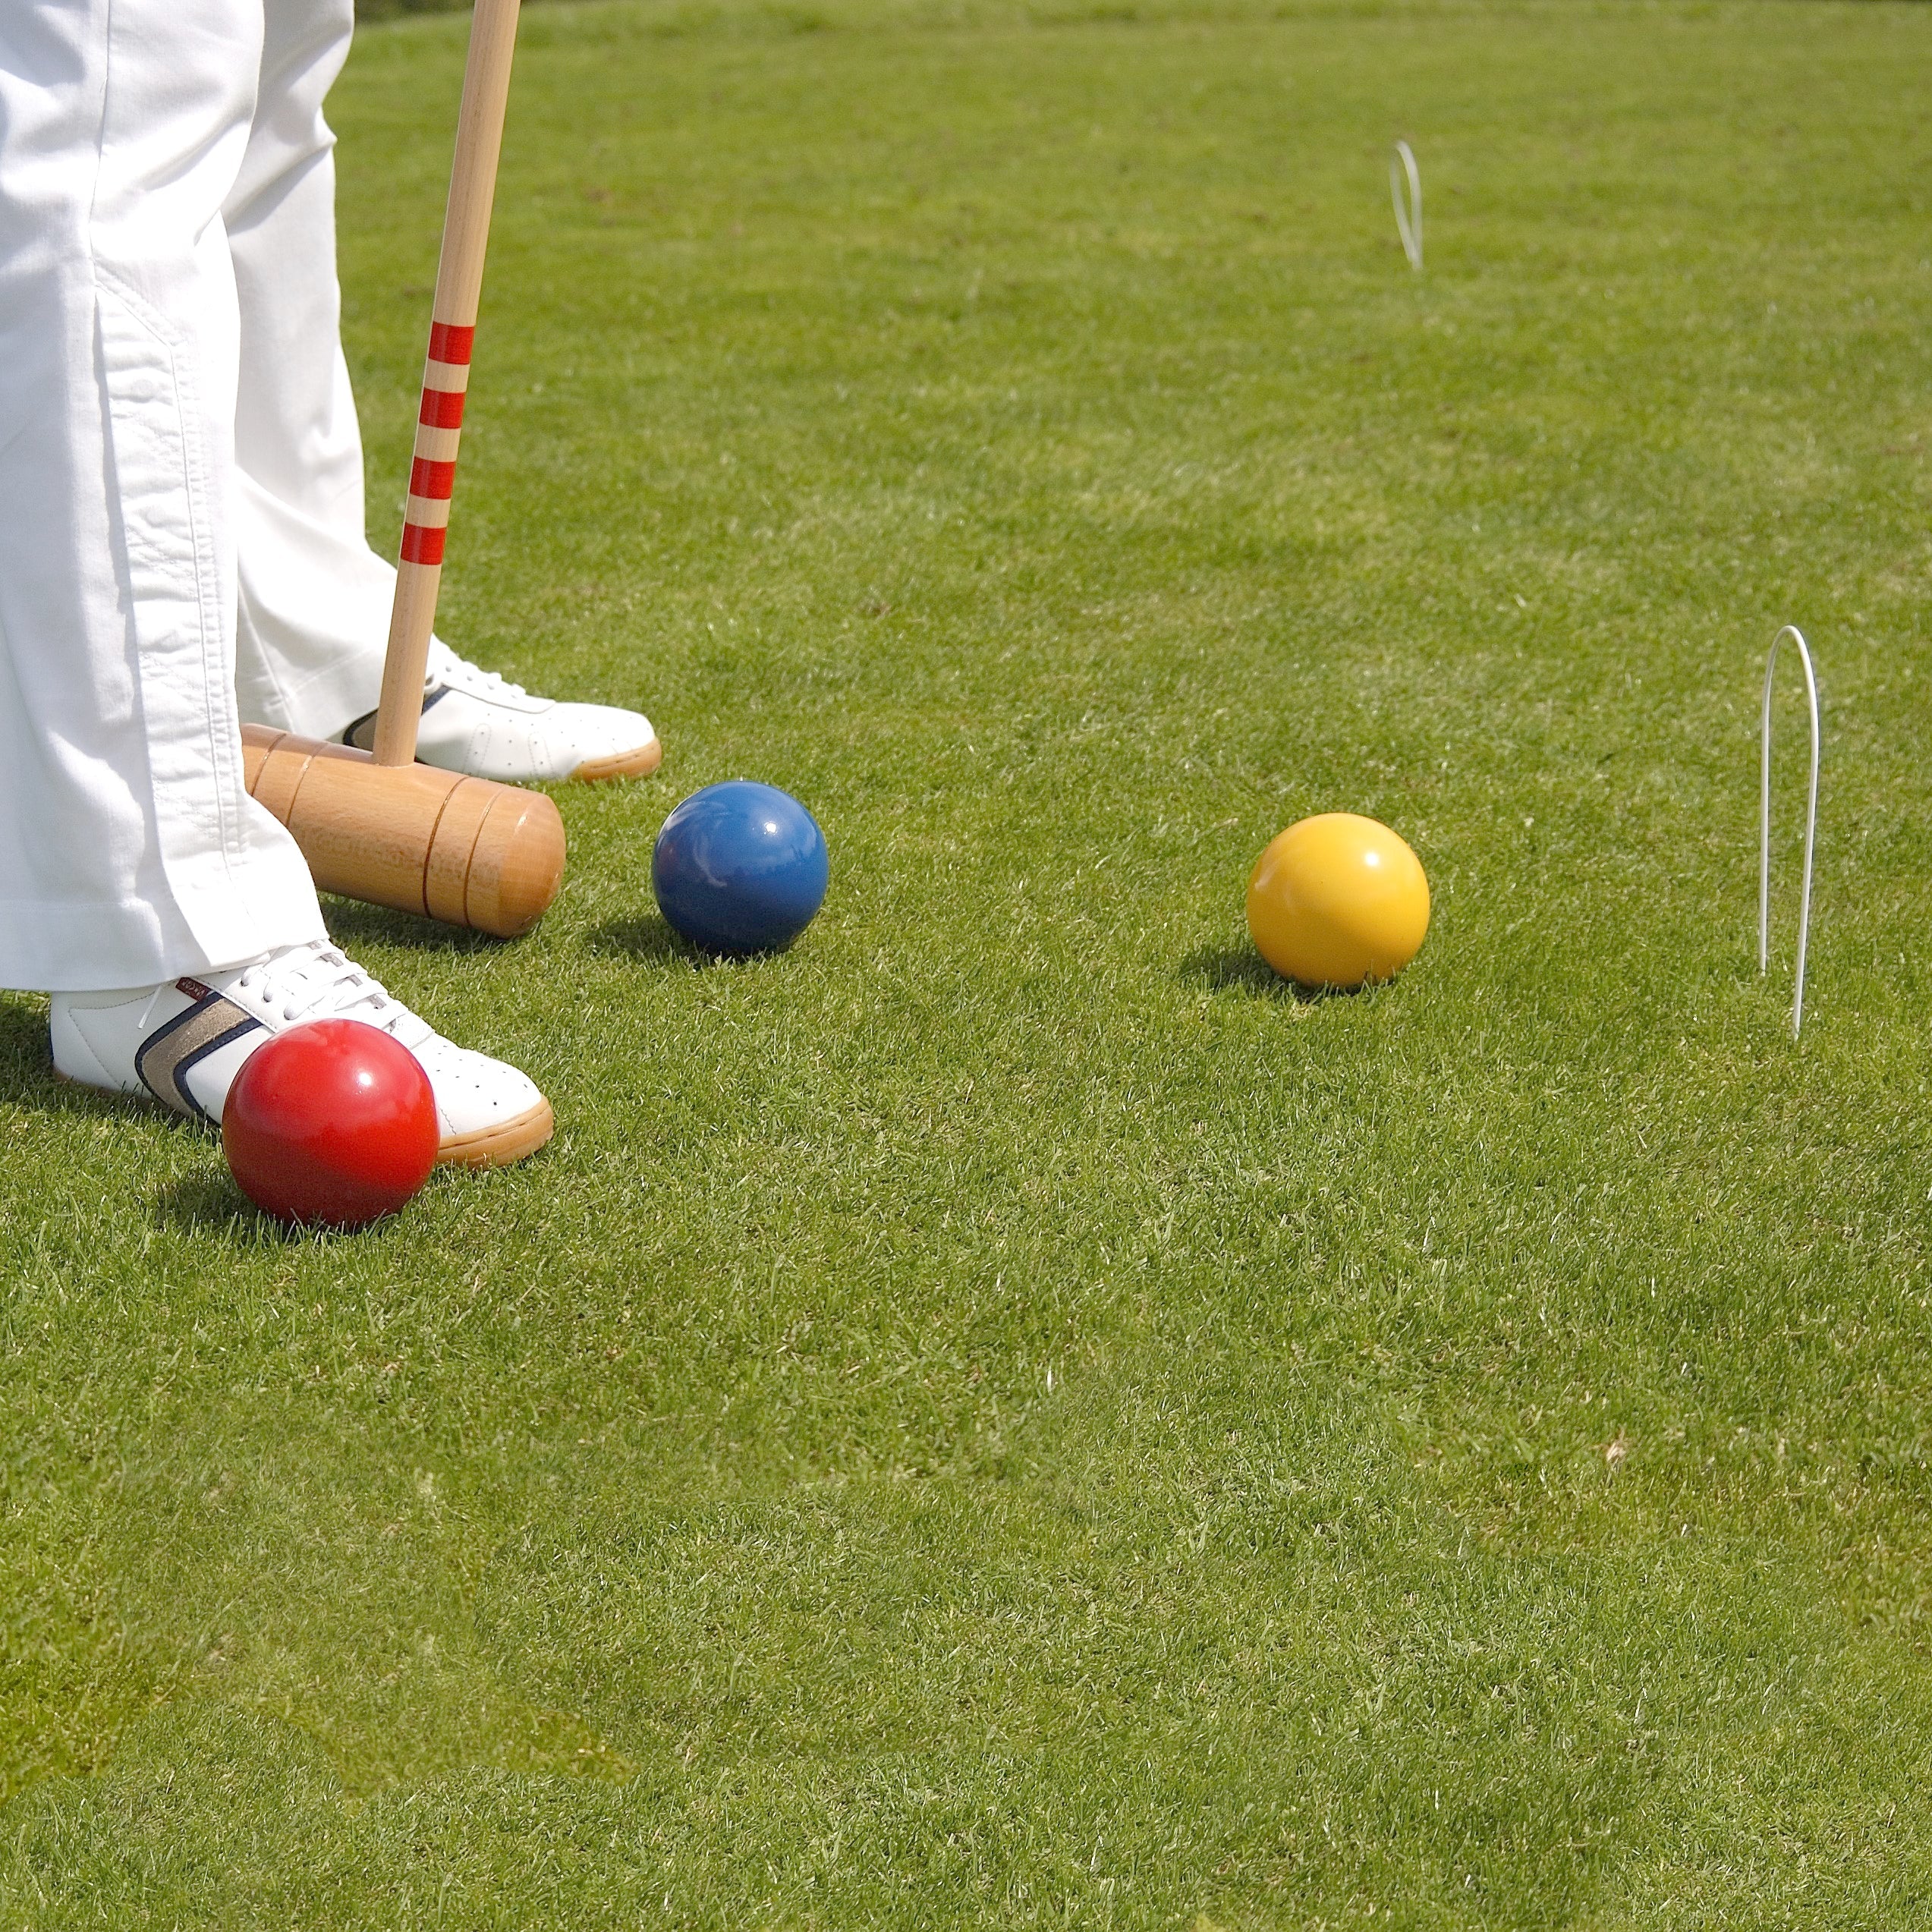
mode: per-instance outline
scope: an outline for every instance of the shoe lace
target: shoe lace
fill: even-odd
[[[527,700],[529,694],[525,688],[492,672],[486,671],[445,647],[431,655],[425,688],[439,683],[454,686],[477,697]]]
[[[409,1015],[409,1009],[395,999],[370,974],[328,942],[314,940],[245,968],[235,983],[238,989],[258,999],[266,1008],[280,1003],[282,1019],[291,1024],[314,1015],[354,1018],[392,1034]]]

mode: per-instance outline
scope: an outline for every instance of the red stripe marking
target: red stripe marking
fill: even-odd
[[[401,559],[404,562],[433,565],[442,562],[447,530],[405,523],[401,549]]]
[[[470,362],[475,326],[461,327],[441,323],[433,323],[428,353],[430,360],[455,364],[467,364]]]
[[[439,428],[455,429],[461,426],[466,392],[424,387],[418,421],[426,426]]]
[[[416,497],[431,500],[448,500],[452,497],[455,461],[436,461],[417,458],[413,460],[408,493]]]

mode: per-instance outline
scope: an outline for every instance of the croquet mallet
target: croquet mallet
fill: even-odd
[[[389,640],[372,754],[249,725],[242,729],[247,789],[294,834],[319,889],[506,937],[528,930],[553,900],[566,857],[565,829],[554,802],[540,793],[414,763],[518,14],[518,0],[475,0]]]

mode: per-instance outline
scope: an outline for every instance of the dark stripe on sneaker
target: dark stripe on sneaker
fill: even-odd
[[[210,990],[203,999],[156,1031],[138,1049],[134,1062],[137,1076],[155,1098],[174,1111],[214,1125],[216,1120],[196,1099],[186,1084],[186,1075],[204,1059],[251,1031],[266,1030],[234,1002]]]
[[[377,712],[373,710],[351,722],[340,735],[339,741],[346,746],[373,752]],[[424,713],[448,694],[449,688],[436,684],[426,688],[420,710]]]

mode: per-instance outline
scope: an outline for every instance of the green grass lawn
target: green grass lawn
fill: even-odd
[[[643,705],[669,748],[652,782],[559,791],[573,869],[540,932],[505,946],[338,905],[338,936],[445,1031],[527,1067],[557,1103],[559,1138],[525,1169],[436,1182],[405,1215],[363,1238],[292,1238],[241,1211],[210,1141],[51,1078],[42,1002],[1,999],[0,1918],[32,1926],[461,1927],[1908,1927],[1932,1918],[1932,9],[1890,5],[933,5],[910,0],[656,1],[534,9],[525,23],[445,603],[452,640],[541,690]],[[461,18],[370,28],[338,90],[347,334],[369,434],[376,539],[394,542],[464,39]],[[1430,868],[1436,923],[1411,971],[1368,996],[1298,1001],[1249,952],[1241,889],[1267,837],[1327,808],[1389,820]],[[678,797],[738,774],[795,789],[827,829],[832,896],[788,956],[713,967],[674,944],[650,898],[650,842]],[[1809,1015],[1789,1037],[1801,718],[1791,672],[1774,971],[1754,971],[1756,706],[1765,647],[1792,620],[1818,653],[1827,734]],[[1393,137],[1421,159],[1428,266],[1405,266],[1386,197]]]

